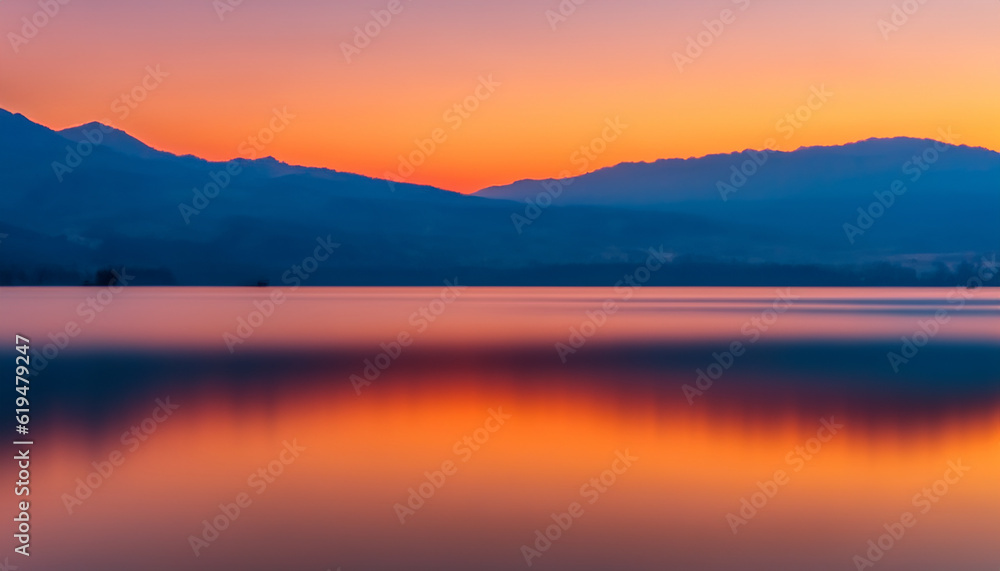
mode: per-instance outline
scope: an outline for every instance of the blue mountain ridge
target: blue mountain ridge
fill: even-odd
[[[309,255],[317,239],[329,237],[341,246],[304,284],[432,285],[457,276],[480,285],[613,285],[623,272],[646,259],[651,246],[672,252],[674,261],[650,283],[731,285],[808,283],[813,285],[926,283],[977,264],[1000,249],[1000,155],[989,150],[916,139],[874,139],[837,147],[811,147],[771,154],[753,170],[743,164],[757,154],[748,152],[617,165],[561,181],[522,181],[465,195],[424,185],[398,183],[327,169],[289,165],[271,157],[217,162],[159,151],[118,129],[94,123],[56,131],[0,109],[0,232],[10,236],[0,243],[0,283],[72,283],[106,267],[123,266],[145,269],[151,283],[204,285],[282,284],[289,269]],[[843,224],[858,225],[859,209],[866,210],[899,179],[907,188],[851,242]],[[915,181],[912,158],[939,148],[933,164],[921,164]]]

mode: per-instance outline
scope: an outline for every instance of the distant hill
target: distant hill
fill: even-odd
[[[929,140],[899,138],[868,140],[837,147],[810,147],[791,152],[750,151],[691,159],[622,164],[558,182],[565,191],[556,201],[561,206],[580,205],[659,210],[710,217],[720,222],[745,223],[804,236],[837,236],[847,241],[846,222],[860,228],[865,234],[852,234],[859,252],[873,249],[891,257],[903,254],[944,254],[966,251],[996,250],[1000,237],[1000,154],[986,149],[949,145]],[[554,185],[556,181],[525,181],[478,191],[477,196],[523,201],[536,199],[545,184]],[[873,207],[874,223],[869,231],[859,227],[859,206],[867,211],[879,193],[888,207],[882,213],[879,206]],[[890,191],[895,180],[904,185],[897,194]]]
[[[625,163],[561,181],[568,189],[559,204],[635,206],[667,206],[690,201],[719,202],[747,202],[798,197],[821,200],[837,197],[866,198],[863,193],[887,189],[890,182],[898,178],[910,183],[918,169],[922,174],[913,187],[921,196],[941,191],[943,186],[956,185],[970,191],[995,195],[1000,178],[1000,154],[986,149],[952,145],[924,139],[896,138],[892,139],[871,139],[841,146],[807,147],[791,152],[748,150],[738,153],[711,155],[699,158],[659,160],[651,163]],[[543,183],[548,181],[527,180],[481,190],[475,195],[524,201],[537,195]],[[931,160],[915,163],[913,159],[926,153]]]
[[[81,126],[60,130],[58,134],[77,143],[85,141],[97,142],[105,147],[116,151],[122,154],[135,157],[148,159],[153,158],[173,158],[177,156],[166,152],[156,150],[121,130],[96,122],[92,122]]]
[[[567,181],[526,181],[464,195],[426,186],[397,183],[332,170],[292,166],[270,158],[222,163],[158,151],[122,131],[94,123],[55,132],[20,115],[0,111],[0,235],[0,283],[78,283],[107,267],[146,268],[147,283],[232,285],[288,283],[281,277],[313,253],[319,237],[341,245],[302,282],[306,285],[355,284],[435,284],[457,276],[476,284],[613,285],[623,272],[647,259],[650,246],[673,253],[673,261],[649,283],[732,285],[757,283],[829,285],[937,283],[1000,249],[1000,154],[981,149],[948,145],[914,183],[904,171],[906,162],[934,145],[933,141],[890,139],[772,154],[738,189],[729,178],[750,155],[736,154],[615,166]],[[856,222],[858,206],[866,208],[897,179],[906,179],[907,190],[851,244],[842,225]],[[531,206],[547,188],[564,190]]]

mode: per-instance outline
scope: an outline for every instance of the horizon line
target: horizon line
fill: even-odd
[[[952,143],[935,138],[900,135],[889,137],[869,137],[836,144],[816,145],[803,145],[788,151],[765,148],[751,148],[683,157],[662,157],[650,161],[646,160],[624,161],[568,176],[556,176],[545,178],[517,178],[508,182],[493,184],[465,192],[425,183],[392,180],[388,178],[363,174],[356,172],[336,169],[329,166],[297,164],[284,161],[272,155],[252,158],[237,156],[221,161],[207,159],[191,153],[179,154],[157,148],[125,130],[113,126],[101,120],[93,120],[63,128],[57,129],[31,119],[25,114],[0,107],[0,111],[21,117],[33,124],[48,129],[56,134],[94,124],[122,133],[152,150],[179,157],[191,157],[211,163],[222,164],[238,160],[251,161],[270,159],[287,166],[296,168],[325,170],[340,174],[347,174],[385,182],[389,184],[404,184],[421,187],[427,187],[463,195],[473,195],[483,191],[528,182],[538,182],[574,179],[625,165],[651,165],[666,161],[686,161],[741,154],[748,152],[765,152],[789,154],[811,149],[822,149],[841,148],[872,141],[912,140],[917,141],[935,141],[959,148],[978,149],[1000,155],[1000,151],[986,147]],[[568,172],[564,170],[558,175]]]

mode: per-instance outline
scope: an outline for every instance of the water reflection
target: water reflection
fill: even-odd
[[[32,516],[39,523],[31,569],[520,569],[525,567],[560,569],[848,569],[907,511],[916,519],[876,563],[879,569],[974,569],[993,561],[1000,505],[1000,367],[997,295],[982,291],[958,309],[943,290],[799,290],[787,310],[773,315],[775,290],[647,290],[601,319],[592,317],[614,293],[609,290],[468,290],[422,330],[409,317],[434,300],[439,291],[323,289],[290,296],[231,353],[222,337],[267,294],[253,290],[134,290],[125,292],[38,372],[35,383],[39,427]],[[0,299],[4,332],[23,322],[36,347],[73,317],[81,290],[4,290]],[[950,318],[896,371],[888,357],[940,310]],[[160,400],[177,408],[150,421]],[[956,480],[953,463],[971,467]],[[563,360],[558,342],[576,349]],[[586,341],[571,345],[574,327]],[[413,342],[395,348],[403,331]],[[366,360],[378,371],[365,376]]]

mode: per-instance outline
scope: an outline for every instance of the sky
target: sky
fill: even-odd
[[[909,136],[940,139],[939,130],[950,127],[960,143],[1000,150],[1000,2],[990,0],[842,0],[837,2],[790,0],[503,0],[303,0],[291,2],[256,0],[88,0],[3,0],[0,4],[0,106],[57,130],[97,120],[122,129],[156,148],[216,160],[270,156],[292,164],[315,166],[468,192],[521,179],[573,175],[624,162],[688,157],[768,147],[789,151],[802,146],[841,144],[873,137]]]

